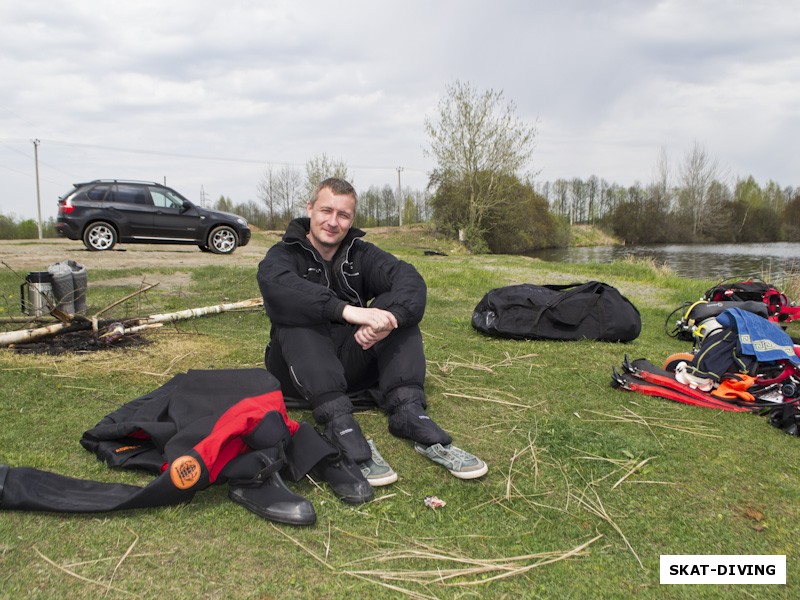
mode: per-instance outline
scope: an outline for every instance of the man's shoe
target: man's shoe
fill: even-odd
[[[451,444],[444,446],[440,444],[434,444],[427,447],[415,442],[414,449],[436,463],[443,466],[455,476],[460,479],[472,479],[480,477],[484,475],[488,472],[488,466],[484,462],[473,455]]]
[[[313,473],[316,477],[328,483],[334,495],[347,504],[359,504],[369,501],[373,496],[372,488],[362,473],[358,465],[344,455],[340,455],[340,457],[332,461],[328,460],[323,460],[314,468]]]
[[[376,487],[388,485],[397,481],[398,477],[396,473],[383,458],[377,449],[373,441],[369,438],[368,443],[371,450],[371,458],[366,461],[359,464],[362,473],[372,487]]]

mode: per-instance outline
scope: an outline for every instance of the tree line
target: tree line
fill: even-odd
[[[671,243],[751,243],[800,240],[800,188],[784,187],[771,180],[761,187],[751,175],[729,183],[730,178],[719,168],[718,164],[699,143],[694,143],[672,174],[666,154],[662,151],[657,161],[652,182],[646,186],[639,183],[626,187],[592,176],[587,179],[574,178],[539,183],[535,189],[546,198],[552,211],[571,224],[594,224],[629,243],[640,244]]]
[[[235,203],[223,195],[216,202],[212,208],[238,214],[247,219],[250,224],[262,229],[273,230],[283,230],[293,218],[306,215],[306,205],[320,182],[327,177],[339,177],[356,186],[345,160],[330,158],[324,153],[307,160],[304,171],[292,166],[275,167],[268,164],[256,187],[257,201],[252,200],[242,203]],[[361,227],[395,226],[430,221],[432,217],[431,193],[426,190],[421,191],[406,187],[402,188],[399,198],[397,189],[387,184],[383,186],[372,185],[367,190],[358,190],[359,198],[357,206],[356,224]]]
[[[22,219],[11,216],[0,214],[0,239],[38,239],[38,227],[37,222],[33,219]],[[58,237],[55,227],[56,221],[55,217],[51,217],[42,223],[42,237],[47,238],[53,238]]]

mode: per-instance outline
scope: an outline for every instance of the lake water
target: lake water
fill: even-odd
[[[546,261],[580,263],[622,260],[629,256],[651,259],[660,265],[666,265],[679,275],[704,279],[726,279],[732,277],[741,277],[755,276],[777,284],[786,273],[800,274],[800,243],[782,242],[779,243],[745,244],[622,246],[606,246],[540,250],[529,255]]]

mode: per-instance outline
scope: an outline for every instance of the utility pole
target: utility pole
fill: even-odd
[[[34,146],[35,156],[35,167],[36,183],[37,205],[38,218],[37,222],[38,234],[38,239],[42,240],[42,221],[41,212],[40,189],[38,158],[38,146],[41,140],[35,139],[32,142]]]
[[[403,166],[397,167],[398,181],[398,198],[399,220],[399,225],[402,226],[403,224],[403,216],[404,208],[402,198],[401,177],[401,173],[403,170]]]

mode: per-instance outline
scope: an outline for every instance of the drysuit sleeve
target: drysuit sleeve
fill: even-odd
[[[370,306],[387,310],[395,315],[400,327],[415,325],[421,321],[425,311],[427,292],[426,283],[414,266],[371,244],[365,243],[365,254],[362,264],[365,274],[369,296],[374,298]]]
[[[312,325],[330,322],[343,322],[342,313],[347,303],[340,299],[326,286],[303,277],[297,273],[298,266],[285,245],[279,243],[271,248],[259,265],[257,279],[262,295],[266,312],[272,322],[283,326],[297,326]]]

